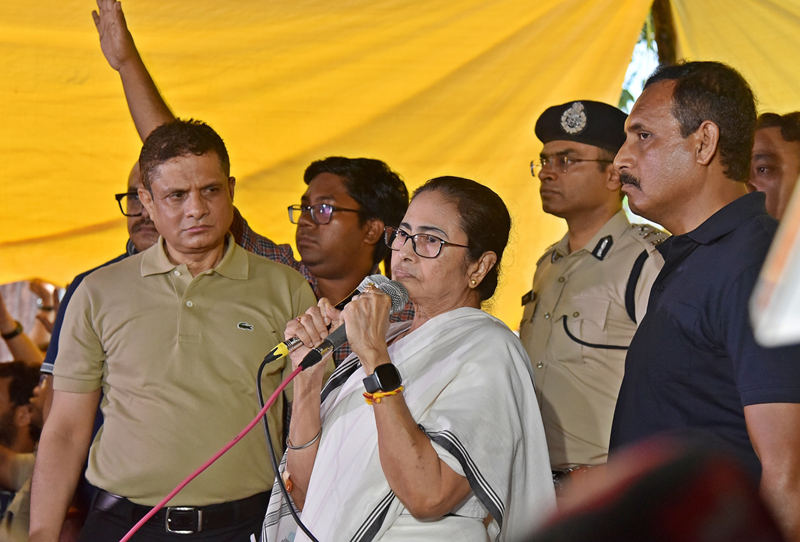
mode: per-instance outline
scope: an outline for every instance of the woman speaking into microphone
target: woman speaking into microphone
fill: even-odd
[[[373,288],[358,296],[339,313],[324,299],[300,318],[287,324],[286,337],[299,337],[305,344],[291,355],[294,366],[335,327],[344,321],[353,354],[340,364],[327,383],[323,382],[324,362],[301,373],[294,381],[293,411],[282,475],[302,523],[320,542],[351,541],[461,541],[514,540],[531,533],[554,507],[554,493],[542,424],[532,382],[530,363],[520,342],[505,324],[479,309],[495,292],[501,260],[510,232],[510,215],[498,194],[474,181],[454,177],[432,179],[416,191],[400,227],[386,229],[385,239],[392,251],[393,278],[407,289],[416,314],[413,320],[389,325],[390,297]],[[264,524],[264,542],[309,540],[294,521],[280,491],[274,489]]]

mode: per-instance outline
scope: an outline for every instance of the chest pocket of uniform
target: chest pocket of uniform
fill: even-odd
[[[557,329],[553,332],[565,334],[567,340],[580,346],[582,353],[582,357],[586,357],[586,349],[601,349],[608,346],[608,336],[606,328],[606,323],[610,302],[605,299],[576,296],[571,299],[567,306],[556,314],[557,321],[553,324]]]

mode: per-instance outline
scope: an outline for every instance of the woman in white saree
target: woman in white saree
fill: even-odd
[[[517,337],[500,321],[480,310],[481,304],[492,296],[497,285],[498,270],[510,229],[510,216],[500,197],[488,188],[467,179],[441,176],[418,189],[399,228],[386,228],[386,241],[393,250],[392,267],[394,279],[406,287],[416,312],[413,321],[389,325],[390,297],[375,289],[357,297],[340,314],[324,298],[301,318],[287,324],[286,337],[298,336],[305,345],[316,346],[342,320],[353,352],[323,385],[324,362],[302,373],[294,380],[294,400],[287,452],[282,463],[283,475],[302,522],[320,542],[353,541],[514,541],[531,533],[554,508],[554,493],[541,418],[533,388],[530,363]],[[264,524],[263,542],[298,542],[308,540],[292,518],[279,490],[274,489]],[[295,366],[309,350],[306,346],[292,354]]]

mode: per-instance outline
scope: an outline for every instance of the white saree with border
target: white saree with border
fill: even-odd
[[[320,542],[357,542],[403,540],[517,541],[532,533],[555,508],[555,498],[542,422],[532,382],[530,363],[521,343],[503,322],[475,308],[462,308],[435,317],[412,333],[390,345],[388,354],[403,378],[403,395],[412,415],[431,440],[441,459],[469,481],[473,493],[446,517],[428,521],[414,520],[391,490],[381,468],[373,408],[364,402],[362,380],[366,375],[354,353],[337,368],[323,389],[321,410],[322,434],[303,510],[298,516]],[[304,542],[309,540],[294,521],[276,484],[266,513],[262,542]],[[410,321],[390,325],[389,340],[408,329]]]

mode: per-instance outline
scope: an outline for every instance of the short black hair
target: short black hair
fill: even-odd
[[[174,158],[192,155],[201,156],[213,151],[217,155],[221,169],[226,177],[230,177],[230,162],[228,153],[222,138],[208,125],[202,121],[191,119],[187,120],[176,119],[160,126],[151,132],[145,140],[139,156],[139,162],[142,181],[145,188],[150,190],[154,172],[156,168]]]
[[[758,117],[756,129],[779,127],[781,131],[781,135],[785,142],[800,142],[800,111],[795,111],[784,115],[780,115],[775,113],[763,113]]]
[[[473,180],[452,176],[444,176],[431,179],[415,191],[412,200],[422,193],[434,191],[438,192],[455,203],[459,212],[461,226],[467,236],[467,255],[470,261],[474,262],[484,253],[488,251],[494,252],[497,257],[496,263],[477,287],[482,302],[493,296],[498,284],[502,257],[510,235],[511,218],[507,208],[500,196],[489,188]]]
[[[387,226],[395,227],[399,225],[408,207],[409,193],[401,177],[382,161],[368,158],[350,158],[334,156],[312,162],[304,172],[304,181],[307,185],[319,174],[328,173],[337,175],[345,179],[344,185],[347,192],[361,207],[360,218],[362,224],[369,219],[379,219]],[[372,261],[376,264],[388,257],[390,250],[383,242],[378,242],[375,247]]]
[[[15,407],[27,405],[32,397],[34,389],[39,383],[40,372],[39,368],[31,366],[22,361],[13,361],[9,362],[0,363],[0,378],[11,378],[8,392],[10,401]]]
[[[687,62],[682,60],[679,64],[659,66],[646,82],[644,88],[661,81],[674,81],[672,112],[680,124],[682,137],[686,138],[697,130],[704,121],[709,120],[715,123],[720,131],[718,147],[725,175],[732,180],[744,182],[750,177],[750,166],[757,116],[755,99],[752,89],[742,75],[733,68],[720,62],[707,61]]]

